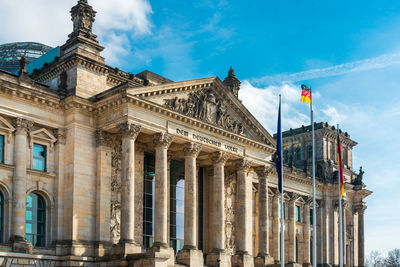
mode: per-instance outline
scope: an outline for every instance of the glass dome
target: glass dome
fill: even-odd
[[[27,59],[28,63],[40,57],[48,52],[52,47],[42,44],[33,42],[17,42],[13,43],[9,43],[0,45],[0,69],[13,73],[17,72],[19,69],[19,59],[23,56]]]

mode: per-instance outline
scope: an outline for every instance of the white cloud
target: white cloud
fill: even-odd
[[[346,118],[346,115],[342,114],[344,113],[339,113],[335,107],[331,106],[328,105],[327,107],[321,110],[324,115],[326,116],[327,120],[327,122],[331,125],[341,124]]]
[[[289,83],[285,83],[278,86],[270,86],[263,88],[258,88],[252,85],[249,81],[245,80],[242,83],[239,93],[239,97],[243,102],[243,103],[249,110],[263,125],[271,134],[276,133],[277,118],[279,99],[279,94],[282,94],[282,128],[285,130],[291,128],[296,128],[310,123],[308,114],[306,115],[299,111],[300,109],[296,109],[298,104],[303,105],[300,102],[300,89],[296,86]]]
[[[389,66],[396,65],[400,65],[400,53],[394,53],[392,54],[386,54],[375,57],[342,64],[334,66],[324,68],[320,68],[294,73],[274,75],[270,76],[266,76],[259,78],[253,79],[252,82],[259,84],[267,84],[279,82],[292,82],[301,81],[334,76],[351,73],[370,70],[385,68]]]
[[[0,0],[0,24],[8,26],[3,27],[0,36],[0,43],[28,41],[33,41],[46,44],[52,46],[62,45],[67,39],[68,34],[72,32],[72,23],[69,11],[77,2],[76,0],[65,0],[61,1],[47,0],[20,0],[16,1],[10,0]],[[105,52],[107,64],[119,64],[118,58],[126,54],[130,49],[130,42],[129,37],[134,38],[140,35],[150,34],[152,25],[150,18],[152,11],[151,5],[148,0],[89,0],[89,2],[97,12],[94,27],[94,33],[97,34],[102,45],[109,45]]]

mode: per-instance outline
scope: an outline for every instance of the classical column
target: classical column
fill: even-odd
[[[289,218],[288,229],[288,263],[292,263],[296,262],[296,243],[296,230],[295,209],[295,201],[297,200],[298,196],[297,194],[293,194],[288,204],[288,214]]]
[[[303,207],[303,215],[304,225],[303,236],[304,246],[303,244],[304,251],[304,255],[303,266],[306,265],[310,265],[310,244],[311,246],[310,239],[310,205],[313,203],[312,198],[309,198]]]
[[[197,266],[195,265],[203,266],[203,256],[202,252],[197,250],[197,229],[198,231],[197,222],[197,199],[198,191],[197,184],[198,186],[197,172],[196,159],[201,149],[201,145],[191,142],[185,146],[184,150],[185,162],[185,183],[184,206],[184,245],[183,250],[179,251],[177,259],[178,263],[184,264],[190,266]]]
[[[139,251],[140,246],[135,241],[134,233],[135,223],[135,161],[134,157],[135,153],[135,142],[141,128],[141,126],[125,122],[116,126],[121,134],[122,142],[121,180],[121,187],[122,191],[121,196],[121,221],[120,242],[124,247],[124,254],[134,253]]]
[[[111,210],[110,212],[111,198],[111,178],[112,144],[111,134],[101,130],[97,130],[95,133],[96,143],[96,161],[97,173],[96,182],[96,240],[98,244],[96,248],[96,255],[100,257],[105,255],[105,246],[110,246],[111,239],[110,230]],[[126,230],[124,223],[120,226]],[[127,203],[123,202],[123,206]]]
[[[346,236],[347,228],[346,209],[348,205],[347,201],[343,200],[342,201],[342,227],[343,245],[343,264],[347,266],[349,266],[348,265],[347,258],[348,260],[347,253],[347,234]]]
[[[273,237],[272,244],[272,256],[274,257],[275,261],[276,262],[280,262],[280,210],[280,194],[278,190],[277,190],[273,198],[272,207],[272,212],[273,218],[272,229]]]
[[[252,180],[248,176],[248,172],[251,166],[251,162],[245,159],[241,159],[236,163],[237,177],[236,212],[236,219],[238,227],[236,227],[236,235],[235,239],[236,243],[236,254],[233,259],[233,266],[254,266],[254,261],[252,255],[251,257],[252,245],[252,238],[253,222],[251,218],[253,217],[252,184]]]
[[[212,238],[211,247],[213,248],[211,253],[207,255],[206,265],[215,266],[228,266],[229,262],[228,255],[224,253],[225,247],[225,212],[224,208],[225,197],[224,168],[226,162],[228,158],[227,154],[223,152],[217,152],[213,155],[212,159],[214,166],[214,170],[212,182],[212,187],[211,191],[213,202],[211,206],[212,210],[212,215],[210,229],[212,232]]]
[[[268,192],[268,175],[272,172],[272,167],[262,166],[255,169],[259,179],[259,225],[259,234],[258,238],[259,244],[259,252],[255,260],[255,266],[260,267],[264,267],[268,264],[273,264],[273,260],[269,253],[269,206],[268,199],[269,201]]]
[[[168,233],[168,187],[168,154],[167,156],[168,149],[173,140],[173,136],[167,133],[162,132],[155,135],[153,140],[154,142],[156,155],[155,156],[155,193],[154,214],[154,241],[153,248],[169,248]]]
[[[56,227],[52,228],[54,229],[53,235],[56,241],[64,240],[65,232],[64,218],[63,213],[64,207],[64,203],[63,199],[64,195],[64,169],[66,136],[66,129],[60,129],[55,130],[54,134],[58,141],[55,144],[55,171],[57,175],[56,177],[56,181],[54,185],[54,190],[56,199],[55,210],[55,215]]]
[[[33,125],[33,123],[25,119],[17,118],[14,123],[15,130],[14,153],[14,163],[15,167],[14,171],[12,191],[13,200],[12,217],[12,230],[13,250],[20,252],[31,252],[32,246],[25,238],[26,210],[26,199],[27,183],[26,179],[27,175],[27,157],[28,159],[27,150],[28,150],[27,135],[30,129]]]
[[[357,207],[358,217],[358,266],[360,267],[364,267],[365,265],[365,253],[364,234],[364,214],[366,207],[365,205],[361,205]]]
[[[330,204],[329,200],[325,197],[324,196],[324,200],[321,201],[321,209],[320,207],[321,213],[321,249],[322,257],[321,259],[323,264],[329,264],[330,260],[329,253],[330,246],[329,237],[330,230],[329,232],[329,225],[331,220],[329,212],[329,204]]]

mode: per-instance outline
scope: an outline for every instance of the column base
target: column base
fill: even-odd
[[[166,262],[167,265],[165,266],[174,266],[175,260],[175,253],[173,249],[168,246],[168,244],[164,243],[155,242],[151,248],[147,250],[149,251],[148,252],[154,255],[155,258],[158,255],[162,255],[159,257],[165,257],[166,254],[168,258]],[[142,266],[146,266],[148,265],[144,265]],[[152,258],[154,257],[153,256],[151,257]]]
[[[232,267],[254,267],[254,258],[246,252],[237,252],[232,258]]]
[[[27,241],[24,237],[18,236],[14,236],[11,240],[12,244],[12,248],[13,252],[17,252],[26,253],[32,254],[33,246],[30,242]]]
[[[271,256],[267,254],[266,255],[260,254],[255,258],[255,267],[264,267],[268,265],[274,264],[274,258]]]
[[[116,255],[123,255],[125,256],[130,254],[134,254],[141,253],[142,251],[141,246],[136,243],[137,242],[132,241],[128,241],[122,240],[124,241],[120,241],[118,245],[114,247],[113,248],[113,254]]]
[[[175,266],[173,260],[171,263],[171,257],[170,253],[160,252],[156,252],[152,251],[150,252],[129,255],[126,257],[128,261],[128,266],[136,267],[140,267],[144,266],[149,267],[171,267]]]
[[[207,266],[220,267],[230,267],[231,265],[231,256],[222,250],[215,250],[206,255],[206,264]]]
[[[183,249],[178,252],[177,257],[177,263],[186,265],[192,267],[203,267],[204,265],[204,260],[202,251],[195,248],[187,248],[183,247]]]

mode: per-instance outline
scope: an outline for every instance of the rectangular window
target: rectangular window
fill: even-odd
[[[301,207],[296,205],[295,208],[295,214],[296,222],[301,222]]]
[[[310,209],[310,215],[309,213],[310,220],[310,224],[313,225],[313,209]]]
[[[155,160],[154,156],[149,154],[145,154],[144,161],[144,183],[143,206],[143,247],[148,248],[153,245],[154,227],[153,229],[154,215],[154,197],[155,185],[154,181],[155,175]]]
[[[4,163],[4,136],[2,135],[0,135],[0,163]]]
[[[42,171],[46,171],[46,146],[38,144],[33,144],[33,169],[36,170]]]

